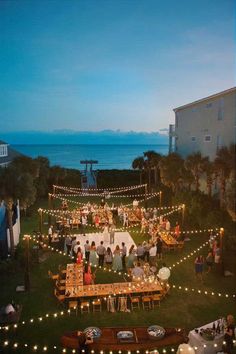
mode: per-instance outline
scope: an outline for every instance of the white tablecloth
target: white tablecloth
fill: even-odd
[[[196,347],[195,352],[197,354],[214,354],[219,351],[221,350],[223,341],[224,335],[223,333],[216,336],[214,340],[210,341],[208,341],[204,340],[200,334],[200,329],[211,328],[212,328],[214,322],[217,324],[217,320],[215,321],[213,322],[198,328],[199,332],[197,334],[195,330],[190,331],[188,336],[189,338],[189,343],[192,347]]]

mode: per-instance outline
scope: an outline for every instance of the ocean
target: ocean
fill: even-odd
[[[144,152],[152,150],[163,155],[168,155],[168,145],[72,145],[66,144],[68,145],[11,145],[14,149],[24,154],[33,158],[40,156],[48,157],[51,165],[59,165],[62,167],[83,170],[84,166],[79,162],[82,160],[97,160],[98,164],[94,165],[94,169],[100,170],[111,169],[132,169],[132,161],[136,158],[143,155]]]

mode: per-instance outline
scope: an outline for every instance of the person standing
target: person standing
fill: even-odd
[[[137,247],[137,252],[136,250],[137,256],[137,260],[140,261],[144,259],[144,247],[139,243]]]
[[[49,229],[48,230],[48,239],[49,241],[48,242],[51,247],[52,242],[53,230],[53,225],[50,225]]]
[[[155,244],[152,244],[150,249],[149,250],[149,262],[151,266],[154,266],[156,262],[157,246],[156,248]]]
[[[109,243],[109,226],[107,222],[106,221],[103,231],[103,239],[105,243]]]
[[[208,272],[212,271],[213,261],[214,260],[213,257],[213,253],[211,249],[209,249],[206,259],[206,263],[208,267],[207,272],[205,273],[210,273]]]
[[[66,249],[67,253],[67,255],[70,255],[71,253],[72,244],[72,240],[70,236],[71,235],[66,235],[65,242]]]
[[[156,242],[156,248],[157,260],[161,260],[162,258],[162,248],[163,244],[161,239],[160,236],[158,236]]]
[[[76,262],[77,264],[81,264],[83,261],[83,255],[82,251],[80,247],[78,247],[76,258]]]
[[[171,228],[171,225],[169,220],[167,218],[166,221],[165,228],[167,233],[169,233]]]
[[[195,260],[195,272],[196,278],[199,278],[202,282],[203,280],[203,271],[204,263],[204,259],[202,255],[198,255],[196,259]]]
[[[96,250],[96,246],[94,241],[92,241],[90,249],[89,262],[91,265],[92,266],[96,267],[98,265],[97,256]]]
[[[122,262],[122,266],[125,271],[126,268],[126,261],[127,247],[126,247],[124,242],[122,242],[121,253]]]
[[[180,226],[178,222],[177,221],[175,227],[174,231],[174,235],[177,240],[179,239],[180,233]]]
[[[104,263],[104,260],[106,249],[103,245],[103,241],[101,241],[99,246],[97,248],[97,252],[99,259],[99,266],[103,267]]]
[[[129,269],[134,267],[135,253],[136,253],[134,247],[136,246],[132,245],[129,250],[129,254],[127,258],[127,268]]]
[[[122,261],[120,252],[120,248],[119,245],[117,245],[113,253],[114,257],[113,260],[113,264],[112,268],[115,272],[116,271],[122,270]]]
[[[87,263],[89,263],[90,249],[90,247],[89,240],[86,240],[86,242],[84,246],[85,252],[85,258]]]
[[[115,226],[113,221],[112,224],[111,223],[109,231],[110,233],[110,244],[114,244],[115,236]]]
[[[110,267],[112,264],[113,259],[113,255],[110,247],[107,247],[107,249],[105,255],[105,264]]]
[[[148,243],[145,241],[143,241],[143,245],[144,253],[143,257],[144,261],[149,262],[149,251],[150,247],[149,243]]]
[[[226,319],[226,327],[224,333],[224,340],[225,344],[223,346],[223,351],[228,354],[231,354],[233,350],[233,342],[235,338],[235,331],[234,318],[232,315],[228,315]]]
[[[73,251],[72,249],[74,259],[76,260],[78,249],[80,246],[80,241],[76,241],[75,246],[74,244]]]
[[[129,222],[128,213],[125,211],[124,210],[123,217],[123,227],[128,227],[129,226]]]

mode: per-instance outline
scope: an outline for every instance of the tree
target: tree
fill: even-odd
[[[18,173],[18,174],[25,173],[29,173],[34,179],[38,177],[39,173],[39,165],[37,159],[33,159],[29,157],[25,156],[18,156],[20,157],[16,157],[12,162],[10,166],[10,168],[14,168]]]
[[[162,183],[167,186],[171,188],[175,194],[182,185],[183,181],[184,166],[184,162],[182,158],[176,153],[172,153],[170,154],[162,157],[159,164],[160,168],[160,175]]]
[[[215,172],[215,167],[214,163],[213,163],[208,159],[207,158],[203,164],[203,170],[206,176],[207,189],[208,193],[207,193],[210,198],[212,195],[212,186],[214,181],[214,177],[216,170]]]
[[[194,153],[188,156],[187,157],[185,161],[185,168],[190,171],[191,171],[193,175],[196,188],[196,191],[199,191],[199,180],[201,175],[203,171],[204,165],[208,159],[208,157],[202,157],[201,153],[199,152],[195,153]]]
[[[220,198],[221,206],[224,206],[226,201],[225,197],[226,187],[226,181],[230,179],[231,176],[231,178],[235,178],[235,145],[231,143],[230,147],[223,147],[217,151],[217,153],[216,157],[214,161],[215,167],[218,172],[217,177],[219,178],[220,182]]]
[[[37,162],[39,169],[38,177],[35,180],[35,184],[37,191],[37,196],[42,197],[46,196],[48,192],[49,186],[48,186],[50,171],[50,164],[48,158],[42,157],[40,156],[34,160]]]
[[[140,157],[135,158],[132,163],[132,168],[134,169],[138,169],[140,174],[140,184],[142,184],[142,176],[145,165],[144,159],[141,155]]]
[[[158,174],[159,168],[159,164],[161,159],[161,155],[152,150],[146,152],[144,152],[144,156],[146,159],[146,164],[148,171],[149,189],[151,186],[151,172],[153,169],[154,173],[154,183],[155,187],[157,186]]]

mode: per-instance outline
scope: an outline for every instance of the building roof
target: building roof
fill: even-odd
[[[14,149],[7,143],[1,140],[0,141],[0,145],[7,145],[8,147],[8,156],[5,156],[1,157],[0,155],[0,165],[2,164],[6,164],[11,162],[14,158],[21,156],[23,156],[24,155]]]
[[[212,95],[206,97],[192,102],[178,107],[173,109],[174,113],[175,112],[182,109],[186,108],[199,103],[202,102],[219,97],[223,95],[229,94],[230,93],[236,91],[236,87],[234,87],[229,89],[228,89]]]

